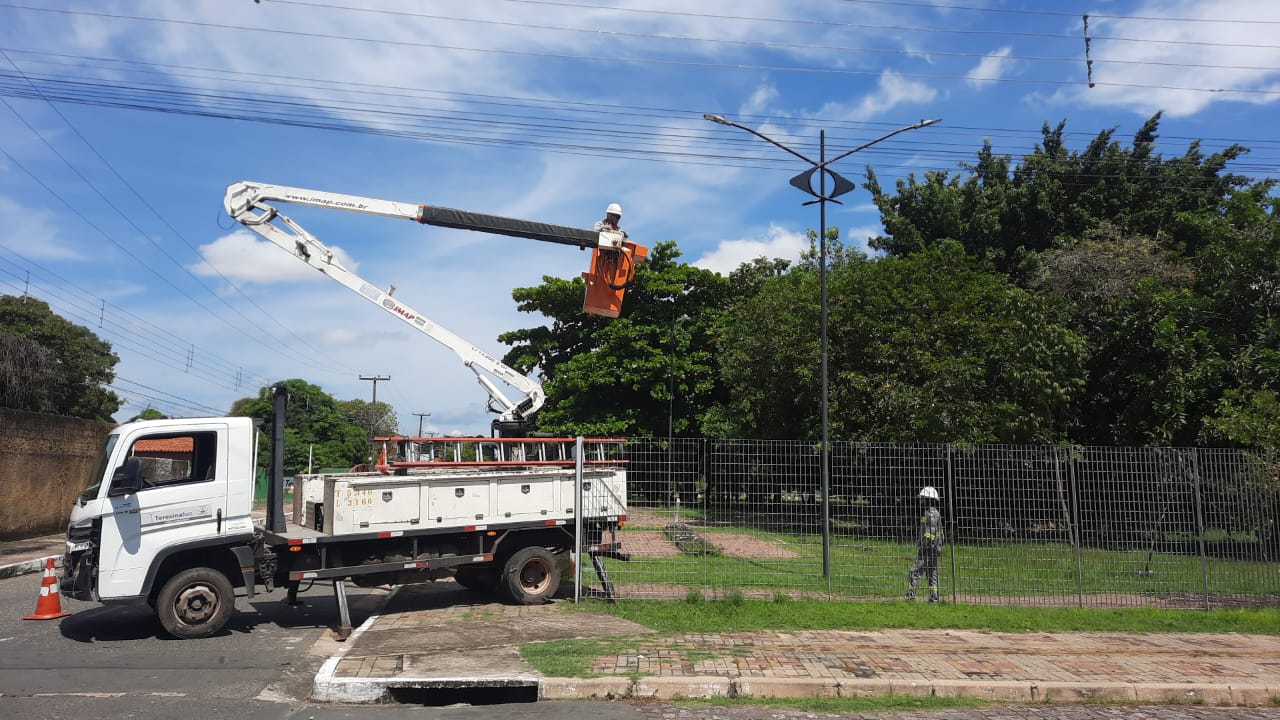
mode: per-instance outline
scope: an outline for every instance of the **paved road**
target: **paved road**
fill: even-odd
[[[266,603],[239,599],[239,611],[222,635],[198,641],[176,641],[158,636],[160,627],[148,608],[97,605],[62,598],[63,609],[76,613],[60,620],[25,621],[20,618],[34,610],[42,575],[33,573],[0,582],[0,676],[0,692],[5,706],[16,701],[32,712],[22,717],[57,716],[40,708],[57,702],[26,703],[23,699],[40,695],[76,698],[66,693],[124,693],[142,703],[163,703],[165,698],[176,698],[197,708],[224,701],[251,698],[295,702],[309,693],[315,671],[328,653],[324,642],[319,643],[337,617],[329,586],[318,586],[304,594],[305,605],[292,608],[279,601],[284,593],[277,590]],[[351,593],[353,620],[360,623],[377,606],[382,591],[356,590]]]
[[[1008,718],[1035,718],[1039,720],[1280,720],[1280,708],[1141,708],[1072,706],[1002,707],[922,713],[856,713],[845,716],[753,707],[686,707],[671,703],[549,702],[432,708],[412,706],[319,706],[305,701],[318,665],[339,647],[326,630],[336,619],[329,588],[318,586],[302,596],[308,603],[296,609],[283,606],[281,592],[262,602],[240,601],[240,611],[223,635],[199,641],[174,641],[158,637],[158,624],[146,609],[102,606],[63,599],[63,607],[76,615],[60,620],[32,622],[19,619],[33,610],[41,579],[35,574],[0,581],[0,720],[62,720],[69,717],[130,717],[142,720],[223,720],[230,716],[246,720],[336,720],[356,717],[391,720],[788,720],[894,718],[900,720],[986,720]],[[381,591],[351,590],[353,619],[359,623],[379,604]]]

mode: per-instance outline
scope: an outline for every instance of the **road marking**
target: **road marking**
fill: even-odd
[[[104,699],[109,698],[118,698],[127,696],[129,693],[121,692],[69,692],[67,693],[36,693],[31,696],[36,698],[49,697],[75,697],[98,698]]]
[[[61,697],[79,697],[103,699],[107,699],[125,697],[130,695],[130,693],[124,692],[67,692],[63,693],[36,693],[30,696],[36,698]],[[141,692],[133,695],[157,697],[185,697],[189,694],[182,692]]]

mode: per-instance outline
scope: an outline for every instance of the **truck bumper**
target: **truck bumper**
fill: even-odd
[[[63,574],[59,582],[59,589],[62,595],[72,599],[83,601],[95,601],[94,582],[95,574],[91,558],[88,553],[81,553],[67,554],[63,561]]]

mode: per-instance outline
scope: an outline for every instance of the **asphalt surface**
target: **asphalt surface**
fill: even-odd
[[[779,720],[846,717],[959,719],[1032,716],[1049,720],[1173,720],[1280,719],[1280,639],[1275,636],[1095,633],[1011,634],[960,631],[656,634],[607,615],[568,612],[563,602],[546,606],[515,607],[488,602],[448,582],[365,592],[352,587],[353,620],[361,627],[348,643],[337,642],[329,628],[336,626],[336,612],[328,586],[313,587],[300,608],[284,605],[281,592],[250,604],[244,598],[226,633],[198,642],[165,641],[152,614],[144,608],[112,607],[61,599],[71,618],[33,622],[18,619],[34,609],[46,560],[62,555],[61,535],[0,546],[0,606],[15,609],[0,619],[0,717],[49,718],[81,715],[155,717],[337,718],[366,716],[452,718],[490,717],[676,720]],[[892,694],[974,697],[995,703],[991,707],[942,711],[830,714],[715,703],[730,695],[859,697]],[[609,637],[626,640],[617,653],[596,659],[591,678],[543,678],[519,657],[519,644],[567,637]],[[685,698],[710,697],[706,704],[690,708]],[[359,706],[350,702],[404,703]],[[456,702],[457,707],[421,707]]]

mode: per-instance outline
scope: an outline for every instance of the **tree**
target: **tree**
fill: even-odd
[[[1046,442],[1061,438],[1069,409],[1082,384],[1083,340],[1061,324],[1057,308],[1014,286],[954,243],[941,243],[904,257],[867,258],[849,254],[828,270],[830,413],[832,439],[895,442]],[[722,372],[731,399],[724,413],[737,437],[817,439],[821,424],[816,271],[802,266],[769,281],[726,322],[721,350]]]
[[[0,333],[23,338],[25,342],[5,341],[10,361],[0,374],[24,385],[35,385],[40,387],[7,395],[24,395],[27,405],[18,404],[17,408],[109,422],[121,403],[120,398],[104,386],[114,380],[114,366],[118,361],[109,344],[87,329],[72,323],[54,313],[46,303],[29,297],[0,296]],[[15,351],[32,353],[19,359],[13,355]],[[36,346],[45,350],[47,354],[34,350]]]
[[[128,422],[132,422],[142,420],[148,420],[165,419],[168,417],[156,409],[148,407],[128,420]]]
[[[289,394],[285,423],[284,462],[285,474],[305,473],[310,458],[312,468],[331,467],[350,467],[367,462],[370,450],[368,428],[362,428],[347,420],[335,399],[319,387],[300,379],[282,381]],[[273,389],[268,387],[261,390],[257,398],[238,400],[233,406],[231,415],[252,417],[263,422],[265,428],[269,428],[273,413]],[[260,450],[259,465],[267,466],[271,443],[265,439],[259,443]]]
[[[372,430],[373,435],[377,437],[395,436],[399,434],[398,421],[394,410],[390,404],[380,401],[375,403],[358,399],[342,401],[337,401],[337,408],[344,418],[359,427]]]
[[[23,409],[33,412],[50,413],[54,412],[52,389],[55,385],[57,360],[51,350],[28,338],[0,331],[0,407]]]
[[[585,285],[581,279],[566,280],[545,276],[541,286],[515,289],[512,294],[522,312],[538,312],[550,319],[550,324],[503,333],[498,340],[512,346],[503,361],[524,372],[539,370],[549,399],[534,419],[536,430],[560,434],[665,436],[698,434],[721,389],[717,382],[715,328],[733,293],[729,280],[713,272],[679,262],[680,253],[674,242],[656,243],[647,261],[639,266],[620,317],[611,320],[581,313]]]
[[[1101,223],[1110,223],[1125,235],[1152,238],[1163,247],[1191,254],[1199,249],[1183,225],[1186,217],[1214,212],[1233,191],[1254,186],[1248,178],[1225,172],[1226,165],[1248,151],[1236,144],[1206,157],[1194,141],[1182,156],[1167,159],[1153,152],[1161,115],[1157,114],[1146,121],[1127,148],[1113,140],[1114,130],[1101,131],[1082,152],[1068,150],[1064,142],[1065,120],[1054,127],[1043,125],[1041,143],[1011,169],[1009,156],[997,155],[987,140],[974,163],[964,165],[966,178],[944,171],[927,173],[919,182],[914,175],[897,182],[895,194],[886,193],[870,167],[866,184],[881,212],[887,235],[873,239],[871,245],[892,255],[910,254],[929,244],[949,239],[960,242],[967,252],[990,259],[998,269],[1021,281],[1034,272],[1038,253],[1078,238]]]

